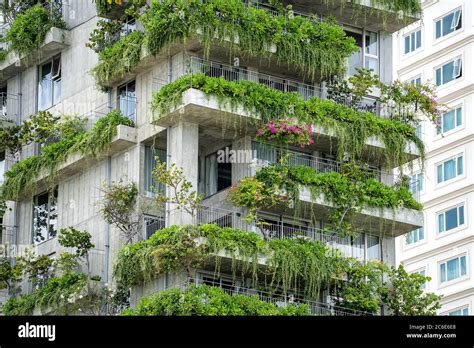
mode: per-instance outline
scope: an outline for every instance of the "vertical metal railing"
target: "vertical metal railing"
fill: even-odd
[[[20,99],[19,95],[5,92],[0,92],[0,119],[7,122],[11,122],[18,125],[20,121],[19,108]]]

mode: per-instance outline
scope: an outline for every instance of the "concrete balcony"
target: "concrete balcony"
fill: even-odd
[[[232,105],[226,101],[221,101],[216,97],[205,93],[196,89],[190,88],[182,94],[180,105],[164,114],[154,114],[152,124],[162,127],[170,127],[181,121],[197,124],[205,131],[208,137],[213,137],[222,139],[223,133],[234,134],[255,134],[260,116],[245,109],[242,105]],[[314,150],[329,153],[337,146],[337,140],[335,132],[327,131],[319,126],[315,126],[314,130],[318,137]],[[366,140],[367,156],[381,158],[385,147],[381,139],[377,137],[371,137]],[[410,160],[417,159],[420,155],[414,143],[405,148]]]
[[[354,217],[351,221],[354,227],[358,228],[370,234],[377,235],[395,237],[403,235],[413,230],[423,226],[423,212],[405,208],[390,209],[390,208],[364,208],[360,211],[355,213]],[[326,221],[330,218],[331,209],[333,205],[325,199],[323,195],[314,198],[308,188],[303,188],[300,192],[300,200],[302,204],[301,211],[313,215],[315,219]]]
[[[396,32],[410,24],[417,21],[422,17],[418,14],[406,14],[398,13],[377,4],[370,0],[326,1],[328,0],[299,0],[295,1],[283,0],[284,5],[291,4],[295,10],[305,13],[316,13],[323,16],[332,16],[339,22],[358,26],[374,32],[383,31],[390,33]]]
[[[6,80],[25,70],[32,65],[37,63],[33,57],[41,57],[42,60],[46,60],[51,58],[58,54],[66,47],[70,45],[69,32],[66,30],[53,27],[49,30],[43,43],[41,46],[30,54],[26,55],[19,55],[15,52],[10,52],[4,61],[0,63],[0,79]]]

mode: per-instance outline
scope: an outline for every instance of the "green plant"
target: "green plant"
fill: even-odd
[[[275,56],[280,63],[293,65],[299,68],[303,73],[312,78],[319,77],[325,78],[335,75],[342,75],[345,68],[344,60],[357,50],[353,39],[347,36],[340,26],[332,21],[317,21],[298,16],[290,17],[282,15],[274,15],[262,9],[248,8],[239,0],[231,0],[227,1],[213,0],[204,2],[197,0],[168,0],[160,2],[154,2],[149,10],[141,19],[144,24],[148,48],[152,54],[156,54],[168,45],[175,42],[183,42],[195,36],[203,44],[205,56],[209,54],[212,44],[217,43],[228,46],[231,52],[244,56],[257,56],[268,58]],[[272,45],[276,47],[275,53],[270,52]]]
[[[2,306],[1,310],[6,316],[21,315],[32,315],[35,308],[53,310],[53,313],[66,314],[74,311],[74,305],[71,300],[85,288],[87,281],[85,274],[67,273],[61,276],[49,279],[45,285],[34,290],[31,294],[25,294],[18,297],[12,297]]]
[[[20,195],[32,189],[35,181],[40,175],[44,175],[49,178],[49,182],[52,186],[58,166],[62,163],[71,155],[75,153],[79,153],[86,157],[99,157],[105,154],[108,150],[113,137],[116,135],[118,125],[125,125],[132,126],[133,122],[126,117],[122,116],[119,111],[113,111],[108,114],[97,121],[90,131],[86,132],[80,127],[76,129],[76,125],[83,125],[83,122],[77,122],[72,118],[74,126],[69,123],[63,122],[48,124],[44,135],[39,136],[42,128],[33,132],[34,136],[30,137],[36,142],[38,139],[45,143],[46,139],[57,140],[44,146],[40,155],[32,156],[13,165],[5,174],[5,181],[1,188],[1,196],[7,200],[14,200],[19,199]],[[25,137],[29,139],[31,133],[27,132]],[[29,131],[32,128],[26,127]],[[19,144],[23,143],[22,139]]]
[[[142,231],[142,226],[143,214],[137,212],[137,208],[139,193],[137,185],[133,182],[127,184],[122,181],[110,184],[103,189],[104,195],[100,203],[100,213],[107,223],[111,224],[118,228],[128,244],[132,243],[133,239]]]
[[[245,207],[249,208],[249,213],[244,219],[249,222],[252,220],[258,220],[257,213],[258,209],[268,209],[280,203],[284,202],[284,197],[277,192],[274,187],[268,187],[262,182],[253,177],[245,177],[238,183],[233,185],[229,190],[227,198],[229,202],[236,206]]]
[[[126,9],[133,9],[137,10],[142,7],[146,4],[146,0],[127,0],[129,1],[123,0],[93,0],[96,4],[97,11],[99,15],[105,15],[109,13],[114,10],[122,9],[124,13]]]
[[[114,44],[105,48],[104,50],[99,53],[99,63],[92,69],[92,73],[96,80],[96,83],[102,90],[106,90],[111,80],[123,78],[128,73],[139,64],[143,41],[143,32],[135,31],[121,39]]]
[[[178,209],[182,209],[183,210],[194,218],[195,218],[199,204],[204,197],[204,194],[198,194],[193,188],[193,184],[184,177],[182,168],[178,167],[173,163],[168,166],[166,162],[161,163],[157,157],[157,162],[156,166],[152,171],[152,176],[155,181],[164,185],[169,188],[170,192],[169,196],[162,192],[156,192],[156,201],[160,204],[167,203],[176,204]]]
[[[243,179],[229,190],[229,201],[237,206],[250,208],[250,213],[246,219],[256,219],[256,211],[260,209],[267,209],[275,204],[285,202],[280,197],[285,194],[287,205],[297,209],[300,198],[300,188],[307,187],[310,191],[313,200],[324,194],[324,200],[332,205],[333,212],[330,218],[328,229],[338,232],[342,235],[354,234],[356,233],[351,222],[355,213],[367,207],[372,208],[389,208],[394,209],[401,207],[418,210],[422,210],[422,205],[415,200],[405,185],[397,185],[390,187],[372,178],[370,172],[361,168],[354,163],[345,164],[339,172],[320,173],[311,167],[305,166],[290,166],[283,163],[278,163],[261,168],[257,173],[255,177]]]
[[[17,52],[20,54],[25,55],[30,53],[35,49],[39,48],[42,43],[43,43],[47,33],[52,27],[65,28],[65,24],[62,19],[50,16],[49,12],[39,4],[34,6],[17,15],[11,24],[11,26],[7,31],[4,38],[4,41],[9,43],[9,49]]]
[[[441,306],[439,302],[442,297],[432,293],[426,293],[423,289],[423,285],[432,278],[416,273],[408,274],[402,265],[397,268],[391,268],[388,272],[389,280],[385,282],[383,287],[379,291],[382,301],[387,307],[391,311],[392,315],[402,316],[436,315]]]
[[[365,264],[360,263],[360,261],[353,259],[355,260],[350,260],[350,265],[347,269],[347,281],[343,282],[337,296],[336,304],[342,307],[362,311],[373,314],[376,314],[380,308],[380,303],[378,294],[382,281],[382,275],[380,271],[380,266],[378,263],[372,262]]]
[[[244,80],[239,82],[229,82],[222,78],[207,77],[203,74],[184,75],[185,76],[163,87],[154,95],[152,107],[155,112],[153,116],[155,121],[172,109],[180,105],[183,93],[191,88],[198,89],[209,95],[216,96],[221,106],[229,106],[236,111],[237,106],[242,107],[255,118],[255,123],[259,124],[269,121],[268,115],[285,115],[289,118],[293,117],[301,122],[318,126],[337,138],[337,154],[340,161],[346,153],[352,159],[360,157],[369,137],[376,136],[383,142],[385,149],[379,154],[377,159],[382,160],[393,166],[398,166],[410,161],[406,148],[411,143],[415,144],[423,160],[424,156],[424,144],[416,135],[415,128],[411,125],[395,120],[381,118],[369,112],[361,112],[329,100],[323,100],[315,97],[306,101],[296,93],[285,93],[260,84]]]
[[[13,295],[18,291],[17,285],[21,281],[23,270],[22,266],[18,264],[13,265],[11,261],[6,257],[2,257],[0,260],[0,290],[7,289],[8,294]]]
[[[199,286],[191,286],[185,290],[175,289],[169,289],[153,295],[149,297],[142,297],[136,309],[130,309],[123,312],[123,315],[158,316],[291,316],[309,315],[309,309],[307,305],[289,305],[285,307],[277,307],[275,304],[263,301],[256,296],[247,296],[239,294],[227,294],[223,289],[204,285]]]
[[[281,287],[284,291],[295,290],[302,290],[310,298],[317,298],[321,288],[329,287],[334,276],[340,275],[344,268],[344,258],[337,252],[331,250],[319,242],[295,239],[284,241],[265,241],[258,235],[252,232],[246,232],[228,228],[221,228],[215,225],[202,225],[198,226],[174,226],[157,231],[149,239],[121,248],[114,266],[114,276],[118,283],[125,287],[147,283],[159,275],[174,270],[189,270],[203,265],[204,261],[211,257],[215,258],[216,272],[219,272],[221,256],[223,251],[232,261],[232,270],[235,276],[239,270],[243,276],[247,275],[256,281],[262,277],[276,287]],[[267,266],[264,270],[258,267],[258,261],[260,257],[265,257]]]

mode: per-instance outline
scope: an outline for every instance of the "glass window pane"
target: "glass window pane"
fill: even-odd
[[[405,54],[410,52],[410,37],[408,34],[405,38]]]
[[[443,173],[444,177],[444,181],[450,180],[456,176],[456,163],[455,159],[452,159],[447,161],[443,163],[444,168],[444,172]]]
[[[456,126],[461,126],[462,124],[462,108],[457,108],[456,111]]]
[[[366,39],[366,53],[374,56],[378,56],[377,39],[377,33],[373,32],[367,32]]]
[[[365,68],[368,70],[373,70],[377,75],[378,71],[378,59],[369,57],[365,57]]]
[[[460,268],[459,259],[457,258],[447,262],[447,281],[450,281],[460,277]]]
[[[422,228],[419,228],[418,235],[418,239],[420,240],[424,240],[424,227],[420,227]]]
[[[455,128],[455,111],[453,110],[444,114],[442,118],[442,126],[443,132],[446,132],[450,130]]]
[[[415,34],[414,32],[410,35],[411,39],[411,51],[414,51],[415,49]]]
[[[459,225],[463,225],[464,223],[464,206],[460,206],[458,209],[459,217]]]
[[[436,38],[440,38],[441,36],[441,20],[438,20],[436,23]]]
[[[460,269],[461,267],[460,275],[463,276],[467,274],[466,259],[465,255],[464,257],[463,255],[460,259]]]
[[[437,166],[437,182],[440,183],[444,181],[443,174],[443,165],[441,164]]]
[[[442,70],[442,83],[445,84],[453,80],[454,78],[454,62],[450,62],[450,63],[443,65]]]
[[[420,30],[416,32],[416,48],[420,48],[421,46],[421,30]]]
[[[464,308],[463,310],[463,314],[464,316],[468,316],[469,314],[469,309],[468,308]]]
[[[453,22],[454,13],[451,13],[443,18],[442,21],[442,36],[445,36],[455,30],[451,28],[451,26]]]
[[[440,213],[439,215],[438,213],[438,232],[444,232],[445,230],[444,217],[444,213]]]
[[[439,86],[442,84],[442,77],[441,70],[443,69],[439,68],[437,69],[436,70],[436,85]]]
[[[440,265],[440,278],[441,282],[445,282],[446,280],[446,264],[444,263]]]
[[[446,230],[447,231],[451,229],[456,228],[458,225],[458,215],[457,208],[453,208],[455,209],[451,209],[445,212],[445,216]]]
[[[463,173],[463,156],[459,156],[457,159],[457,175],[462,175]]]

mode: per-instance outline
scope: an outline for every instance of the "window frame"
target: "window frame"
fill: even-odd
[[[460,6],[438,17],[433,20],[433,28],[434,28],[433,32],[433,36],[434,42],[438,42],[443,39],[451,36],[455,33],[462,31],[464,28],[463,8]],[[460,15],[458,21],[460,20],[461,21],[461,25],[460,27],[445,35],[442,35],[443,29],[443,19],[448,16],[458,11],[460,11]],[[436,28],[437,24],[440,20],[441,26],[440,30],[441,34],[438,38],[436,35]]]
[[[31,241],[34,246],[37,246],[55,238],[59,230],[58,227],[58,207],[59,209],[58,201],[59,195],[57,186],[52,192],[44,191],[38,194],[33,196],[32,212],[31,223]],[[47,234],[46,239],[39,242],[35,241],[35,208],[39,206],[37,202],[39,197],[44,195],[48,195],[48,200],[47,223],[46,228]],[[50,235],[51,217],[51,213],[54,209],[51,209],[53,202],[55,206],[54,210],[56,213],[55,231],[54,235]],[[50,199],[53,198],[53,200]]]
[[[457,180],[463,179],[466,175],[465,153],[463,152],[446,158],[439,162],[435,163],[434,168],[435,171],[434,176],[436,179],[436,187],[442,187]],[[455,176],[449,179],[444,179],[444,173],[445,163],[450,161],[455,160]],[[439,181],[438,174],[438,168],[441,164],[442,166],[443,181]],[[459,158],[462,157],[461,166],[462,164],[462,173],[458,175],[459,167]]]
[[[438,131],[439,127],[435,126],[435,138],[437,139],[442,138],[457,132],[465,127],[464,114],[464,105],[465,104],[461,103],[452,107],[451,106],[449,111],[445,112],[438,118],[439,120],[439,125],[441,126],[441,130],[438,134]],[[455,127],[447,131],[442,131],[443,119],[444,115],[448,114],[450,112],[454,112],[454,117]],[[460,125],[457,125],[458,117],[458,111],[459,109],[461,114],[460,121],[461,121]]]
[[[118,86],[116,90],[116,98],[117,108],[122,114],[124,116],[130,119],[136,126],[137,120],[137,107],[138,103],[137,94],[137,89],[136,78],[126,82]],[[122,109],[122,100],[126,100],[126,109],[127,114],[124,113]],[[133,87],[134,85],[133,92],[134,96],[129,96],[129,89],[133,83]],[[129,103],[133,103],[133,114],[128,109]],[[125,96],[121,96],[121,90],[125,90]]]
[[[466,201],[439,211],[435,213],[436,223],[436,233],[437,237],[441,237],[449,234],[454,233],[467,227],[468,223],[467,222],[466,205]],[[457,226],[448,230],[446,228],[446,212],[450,211],[456,209]],[[440,215],[444,213],[443,221],[444,225],[443,227],[443,231],[440,231]],[[463,209],[463,218],[462,216],[463,224],[458,223],[460,222],[459,208],[462,207]]]
[[[441,88],[457,81],[458,80],[462,79],[464,77],[463,68],[463,55],[459,55],[449,60],[448,60],[441,64],[434,67],[434,80],[436,88]],[[448,64],[456,62],[456,61],[460,61],[460,72],[459,76],[447,82],[442,81],[443,79],[443,67],[448,65]],[[439,86],[437,83],[437,74],[438,70],[440,70],[441,78],[441,83]],[[453,71],[454,69],[454,63],[453,65]]]
[[[469,279],[470,270],[468,256],[467,252],[465,252],[443,260],[437,263],[438,279],[438,284],[440,288],[459,282]],[[458,259],[460,272],[460,277],[455,278],[447,281],[447,276],[448,262],[455,260]],[[465,257],[466,272],[463,276],[461,273],[461,258]],[[441,276],[441,265],[445,264],[446,276],[446,281],[443,282]]]
[[[39,111],[45,111],[53,107],[62,101],[62,58],[61,53],[39,64],[37,70],[37,80],[36,91],[37,95],[36,110]],[[50,86],[51,92],[48,102],[48,106],[40,107],[41,93],[40,93],[42,78],[41,78],[43,71],[42,72],[43,67],[48,64],[51,64],[51,77],[47,80]],[[54,61],[59,60],[58,70],[56,75],[52,75],[54,68]],[[55,83],[59,82],[59,94],[60,95],[56,96],[55,91],[55,86],[57,86]]]
[[[466,305],[460,306],[452,309],[445,312],[444,311],[444,315],[449,316],[457,316],[455,315],[451,315],[451,313],[458,311],[463,311],[467,309],[468,313],[466,315],[462,314],[459,316],[469,316],[471,311],[470,310],[470,305],[468,304]]]
[[[406,248],[410,248],[416,245],[419,245],[425,242],[426,242],[426,236],[424,228],[424,226],[423,226],[411,231],[406,234],[404,240],[404,244]],[[408,236],[411,232],[412,233],[416,231],[418,231],[417,233],[418,235],[418,239],[417,241],[412,243],[408,243]],[[421,229],[423,229],[423,239],[419,239],[419,231]]]
[[[408,56],[417,52],[423,48],[423,31],[421,26],[412,30],[404,35],[402,40],[403,54],[404,56]],[[414,35],[415,44],[415,48],[411,51],[412,43],[412,35]],[[409,50],[410,51],[406,52],[406,41],[407,37],[409,40]],[[420,33],[419,36],[420,44],[417,48],[418,38],[418,34],[417,36],[418,31]]]

